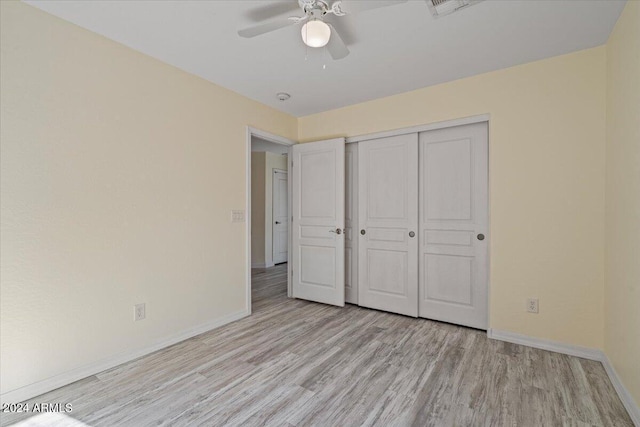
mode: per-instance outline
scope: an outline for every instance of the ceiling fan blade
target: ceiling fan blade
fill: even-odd
[[[399,5],[408,2],[408,0],[371,0],[367,1],[357,0],[345,0],[341,2],[341,7],[344,12],[348,14],[353,14],[384,7]]]
[[[293,21],[285,18],[250,27],[237,32],[242,37],[247,38],[251,38],[292,25],[297,23]]]
[[[353,25],[352,17],[346,16],[338,16],[331,14],[327,14],[324,18],[324,22],[335,28],[335,29],[340,35],[344,43],[348,46],[357,43],[358,39],[356,35],[352,29]]]
[[[329,24],[331,28],[331,34],[330,39],[326,47],[329,53],[334,60],[344,59],[350,52],[346,45],[339,34],[332,25]]]
[[[271,4],[265,4],[252,9],[246,12],[245,16],[255,22],[265,21],[282,15],[289,15],[296,12],[300,12],[300,8],[297,2],[289,0]]]

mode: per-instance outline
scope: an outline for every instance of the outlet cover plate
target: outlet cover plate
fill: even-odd
[[[527,312],[534,313],[538,313],[539,311],[539,302],[537,298],[528,298],[527,300],[527,304],[526,309],[527,307]]]
[[[134,321],[139,321],[145,319],[146,315],[146,308],[144,303],[140,303],[142,304],[138,304],[134,305]]]

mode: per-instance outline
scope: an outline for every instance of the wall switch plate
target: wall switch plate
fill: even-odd
[[[136,304],[134,307],[134,321],[139,321],[145,319],[146,315],[146,308],[144,303],[140,304]]]
[[[539,302],[537,298],[528,298],[527,301],[527,312],[533,313],[537,313],[539,312],[539,308],[538,304]]]
[[[245,222],[245,211],[243,210],[232,210],[232,222],[235,223],[241,223]]]

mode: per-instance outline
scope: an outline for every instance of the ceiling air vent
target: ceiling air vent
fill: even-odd
[[[483,0],[426,0],[426,1],[433,16],[436,18],[450,14],[478,3]]]

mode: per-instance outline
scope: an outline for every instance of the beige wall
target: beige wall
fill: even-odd
[[[625,385],[636,401],[640,405],[640,2],[629,0],[607,43],[607,116],[606,230],[605,345],[606,353]]]
[[[251,163],[251,259],[252,265],[260,266],[265,264],[265,215],[266,201],[265,197],[266,161],[266,153],[262,152],[252,152]]]
[[[265,175],[266,173],[265,183],[265,258],[267,265],[273,265],[273,179],[273,170],[275,169],[288,170],[288,157],[268,152],[266,155]]]
[[[298,137],[303,141],[340,136],[352,136],[482,114],[490,113],[491,268],[490,327],[560,342],[595,348],[603,347],[604,236],[605,116],[605,47],[599,47],[574,53],[305,117],[299,118]],[[540,313],[536,315],[525,312],[526,297],[539,297]]]
[[[1,338],[1,389],[2,393],[126,352],[148,347],[166,338],[245,310],[246,247],[245,224],[231,223],[231,209],[245,209],[246,125],[296,140],[297,120],[19,2],[1,1],[0,72],[1,108]],[[147,320],[132,322],[134,303],[147,303]]]

